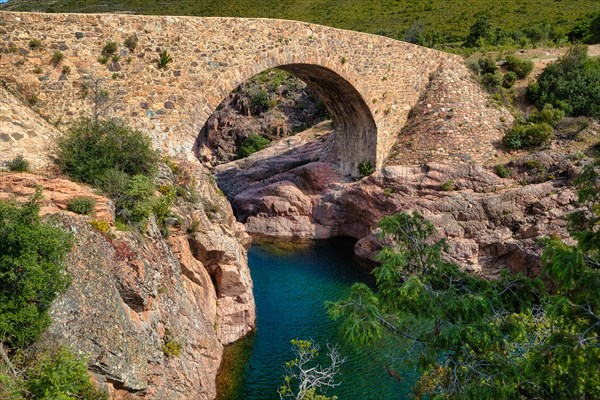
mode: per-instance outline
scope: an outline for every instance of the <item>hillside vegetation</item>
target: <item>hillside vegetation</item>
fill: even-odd
[[[488,14],[493,25],[509,31],[526,31],[533,28],[540,28],[547,34],[552,31],[552,35],[568,33],[584,16],[599,12],[598,0],[511,0],[503,2],[488,0],[473,0],[468,2],[460,0],[383,0],[375,1],[353,0],[288,0],[278,1],[256,0],[214,0],[210,1],[182,0],[165,1],[151,0],[60,0],[53,1],[35,0],[12,0],[0,8],[12,10],[58,12],[130,12],[142,14],[249,17],[261,17],[290,19],[311,22],[341,28],[379,34],[401,39],[412,30],[423,30],[440,36],[445,44],[466,37],[479,12]]]

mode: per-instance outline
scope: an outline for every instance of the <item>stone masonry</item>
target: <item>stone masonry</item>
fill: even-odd
[[[380,168],[406,122],[411,109],[424,94],[433,76],[442,66],[464,68],[459,57],[379,36],[292,21],[260,19],[179,17],[100,14],[49,14],[1,12],[0,17],[0,82],[31,106],[46,120],[60,129],[79,116],[92,113],[95,95],[101,92],[108,95],[108,101],[98,109],[108,116],[120,118],[135,127],[150,133],[157,148],[168,154],[182,158],[193,158],[196,139],[204,123],[222,100],[241,83],[264,70],[275,67],[289,71],[305,81],[319,93],[336,122],[333,145],[338,163],[345,174],[356,174],[357,163],[368,160]],[[483,161],[495,152],[489,137],[475,142],[477,146],[465,146],[464,141],[474,141],[469,135],[458,130],[454,132],[457,140],[444,142],[447,154],[465,152],[468,159]],[[110,40],[118,43],[117,52],[100,62],[103,46]],[[159,53],[164,50],[171,54],[173,60],[164,70],[158,67]],[[132,51],[123,45],[128,36],[137,36],[138,46]],[[58,51],[64,58],[59,62],[51,61]],[[0,121],[0,134],[7,130],[5,121]],[[1,140],[16,140],[11,136],[0,136]],[[431,143],[437,149],[440,143]]]

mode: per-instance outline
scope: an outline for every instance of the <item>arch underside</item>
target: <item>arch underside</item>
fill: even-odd
[[[291,73],[303,81],[319,94],[324,104],[335,122],[335,128],[333,145],[337,163],[343,173],[349,175],[358,176],[358,163],[368,161],[375,167],[377,159],[377,128],[371,112],[361,95],[351,83],[332,70],[318,65],[310,64],[289,64],[276,67]]]
[[[319,65],[304,63],[294,63],[292,64],[276,65],[272,67],[286,71],[303,81],[320,96],[321,100],[327,109],[334,122],[333,140],[328,142],[332,147],[327,153],[335,155],[333,161],[338,165],[342,173],[359,177],[358,164],[367,161],[376,167],[377,159],[377,127],[371,112],[358,90],[348,81],[331,69]],[[200,138],[206,131],[206,122],[200,132]],[[196,140],[195,148],[197,148],[198,140]]]

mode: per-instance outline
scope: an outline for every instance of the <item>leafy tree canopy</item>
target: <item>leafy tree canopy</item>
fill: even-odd
[[[51,225],[41,222],[39,215],[39,206],[36,201],[42,196],[38,193],[30,201],[22,205],[11,202],[0,202],[0,341],[12,348],[22,348],[34,342],[50,322],[48,310],[56,296],[67,288],[70,278],[64,273],[64,261],[71,247],[71,235]]]
[[[600,398],[600,321],[598,288],[600,284],[600,155],[593,164],[586,167],[578,180],[579,199],[584,209],[569,216],[569,231],[578,244],[568,245],[557,238],[547,239],[542,259],[544,266],[542,279],[504,273],[499,279],[489,280],[461,272],[459,268],[443,259],[445,241],[432,239],[436,234],[434,226],[417,213],[403,213],[384,218],[380,224],[382,237],[390,244],[379,253],[380,266],[374,270],[377,286],[374,290],[363,284],[355,284],[348,299],[328,305],[330,315],[341,322],[341,329],[350,341],[361,344],[371,343],[383,338],[395,340],[397,351],[394,355],[403,362],[418,367],[422,375],[414,390],[416,398],[518,399],[541,398]]]

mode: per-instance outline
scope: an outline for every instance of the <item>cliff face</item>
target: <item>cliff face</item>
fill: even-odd
[[[64,211],[68,199],[76,195],[92,195],[98,200],[94,217],[113,224],[111,205],[108,199],[95,195],[86,187],[58,178],[44,178],[26,174],[2,174],[2,198],[16,196],[19,200],[34,192],[35,183],[42,185],[45,199],[42,209],[46,219],[74,233],[75,243],[69,257],[67,271],[72,277],[72,285],[53,305],[51,312],[53,322],[42,342],[57,342],[71,345],[75,351],[89,357],[89,367],[97,381],[109,391],[112,399],[142,398],[163,399],[213,399],[216,395],[215,381],[223,346],[247,334],[254,327],[255,313],[251,280],[246,260],[246,252],[250,240],[243,227],[235,221],[227,201],[220,195],[213,182],[200,166],[187,163],[178,167],[196,176],[194,188],[199,197],[188,202],[178,197],[172,211],[178,218],[171,218],[168,238],[162,236],[155,222],[151,221],[145,234],[112,229],[107,233],[100,232],[89,223],[89,218]],[[159,180],[164,183],[176,180],[167,168],[162,168]]]

